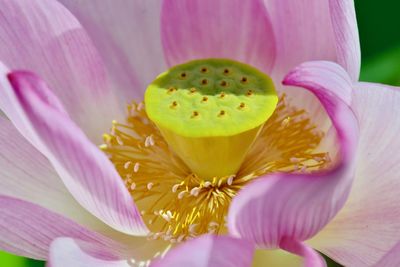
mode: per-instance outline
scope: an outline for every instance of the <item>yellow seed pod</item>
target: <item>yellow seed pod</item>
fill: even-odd
[[[175,66],[157,77],[148,87],[145,94],[145,101],[148,116],[158,127],[169,144],[175,151],[195,173],[206,178],[213,176],[233,174],[238,168],[264,122],[272,115],[278,102],[278,98],[271,78],[253,67],[242,63],[226,59],[205,59],[191,61],[187,63]],[[234,157],[228,154],[240,155]]]

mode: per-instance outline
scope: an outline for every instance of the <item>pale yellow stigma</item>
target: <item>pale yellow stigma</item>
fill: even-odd
[[[143,103],[134,103],[128,106],[127,113],[127,118],[125,122],[114,122],[110,133],[104,135],[104,143],[101,147],[114,164],[132,195],[151,231],[149,238],[167,240],[173,243],[183,241],[204,233],[221,233],[225,231],[225,219],[230,202],[240,189],[249,182],[264,174],[281,171],[286,172],[309,172],[323,168],[329,163],[329,155],[325,153],[316,153],[315,149],[323,138],[323,133],[316,129],[305,111],[297,109],[289,105],[286,98],[282,96],[274,113],[265,124],[237,172],[231,175],[206,179],[197,176],[173,151],[162,136],[159,130],[148,118]]]

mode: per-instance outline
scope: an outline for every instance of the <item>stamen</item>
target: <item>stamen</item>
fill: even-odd
[[[154,184],[150,182],[150,183],[147,184],[147,189],[150,190],[153,188]]]
[[[129,168],[132,163],[131,161],[127,161],[124,165],[124,168],[127,169]]]
[[[136,162],[134,166],[134,169],[133,169],[136,174],[139,170],[140,164],[139,162],[138,162]]]
[[[132,182],[132,183],[129,188],[131,189],[129,190],[133,190],[131,191],[135,190],[136,186],[136,183]]]
[[[180,186],[180,184],[175,184],[172,188],[172,192],[175,193],[176,193],[178,189]]]
[[[235,176],[236,175],[232,175],[228,178],[227,183],[230,187],[231,186],[233,182],[233,180]]]

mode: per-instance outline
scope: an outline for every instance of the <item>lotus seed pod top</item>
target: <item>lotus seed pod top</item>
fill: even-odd
[[[146,109],[149,117],[158,127],[166,140],[173,149],[192,170],[196,174],[204,179],[208,179],[235,174],[262,126],[274,112],[278,99],[272,80],[267,75],[248,65],[227,59],[205,59],[197,60],[176,66],[158,76],[148,87],[145,96]]]

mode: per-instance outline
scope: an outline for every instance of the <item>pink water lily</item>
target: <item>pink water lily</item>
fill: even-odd
[[[400,162],[398,133],[400,129],[400,93],[396,87],[359,82],[360,50],[353,1],[349,0],[256,0],[252,1],[230,0],[150,1],[0,0],[0,108],[6,116],[0,116],[0,248],[15,254],[48,261],[49,266],[252,266],[326,266],[317,250],[346,266],[395,266],[399,264],[400,219],[399,181]],[[271,77],[281,98],[274,114],[266,123],[236,175],[211,181],[203,180],[196,186],[181,177],[192,172],[171,150],[154,125],[150,124],[141,103],[145,89],[159,74],[176,65],[195,60],[193,59],[225,58],[250,65]],[[212,187],[222,208],[207,209],[195,218],[184,214],[199,207],[192,204]],[[163,193],[175,201],[151,201],[151,192]],[[189,217],[191,224],[183,225],[177,215]],[[129,151],[129,160],[122,161],[120,152]],[[154,227],[153,217],[163,221]],[[168,210],[170,203],[180,203]],[[220,192],[231,192],[228,198]],[[126,134],[125,127],[134,133]]]

